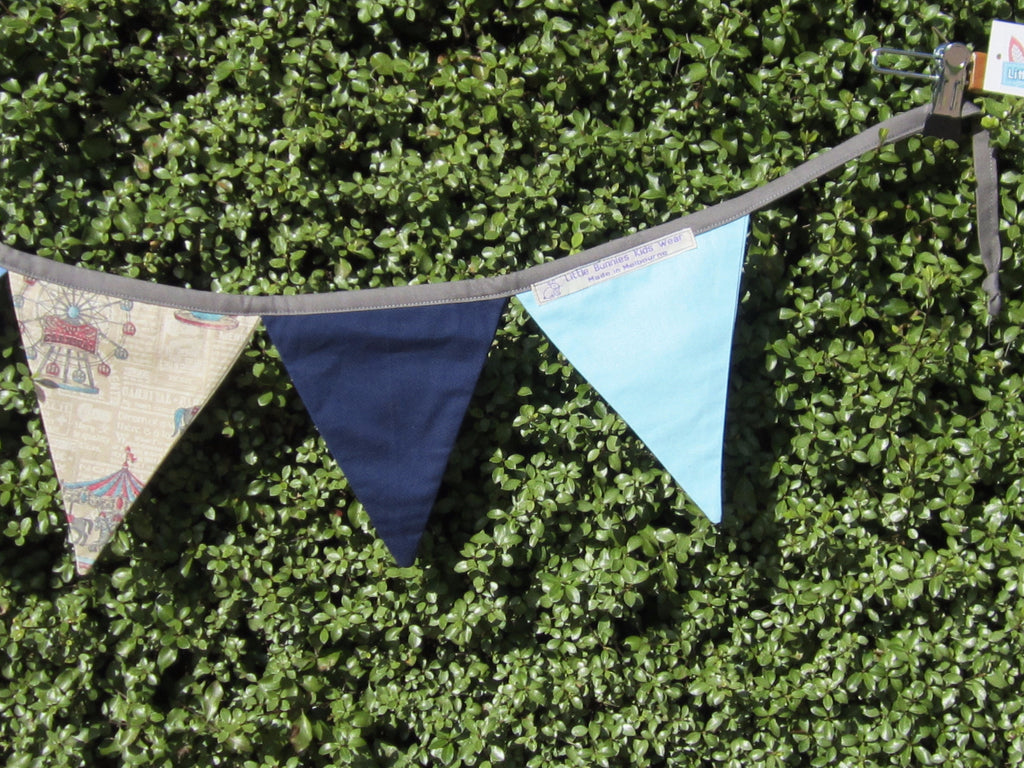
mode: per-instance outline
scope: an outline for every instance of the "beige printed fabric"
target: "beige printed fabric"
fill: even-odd
[[[62,496],[78,574],[87,573],[156,470],[210,397],[214,394],[248,342],[259,318],[190,312],[113,297],[9,274],[10,286],[26,355],[39,398],[41,414]]]

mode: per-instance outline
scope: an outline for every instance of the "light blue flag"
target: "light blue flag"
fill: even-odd
[[[715,523],[722,519],[722,449],[731,347],[748,224],[745,217],[694,237],[687,231],[652,241],[539,284],[517,296],[548,337],[638,435],[699,508]]]

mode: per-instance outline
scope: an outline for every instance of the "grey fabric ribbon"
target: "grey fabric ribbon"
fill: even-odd
[[[285,296],[261,296],[213,293],[141,281],[61,263],[0,245],[0,266],[33,278],[117,297],[193,311],[237,315],[283,316],[394,308],[480,300],[512,296],[530,288],[533,284],[686,229],[698,235],[766,207],[803,186],[880,146],[925,132],[930,104],[893,116],[796,167],[792,171],[753,190],[711,207],[565,257],[505,275],[440,283]],[[976,169],[978,230],[981,255],[988,273],[984,281],[990,315],[998,314],[1001,304],[998,275],[1000,262],[998,177],[988,132],[978,129],[972,134]],[[963,118],[978,116],[980,109],[967,101],[963,107]]]
[[[999,314],[1002,304],[999,277],[1002,255],[999,231],[999,214],[1000,206],[997,169],[994,150],[991,144],[989,132],[978,126],[973,131],[972,142],[976,181],[976,210],[980,254],[987,274],[982,284],[988,298],[988,310],[990,318]]]

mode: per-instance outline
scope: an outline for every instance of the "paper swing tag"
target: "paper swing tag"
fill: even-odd
[[[1024,96],[1024,25],[1001,21],[993,21],[984,69],[983,91],[1014,96]]]

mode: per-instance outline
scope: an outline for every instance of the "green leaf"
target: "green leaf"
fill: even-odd
[[[313,739],[313,730],[310,721],[304,711],[292,725],[292,729],[290,737],[290,741],[294,749],[298,753],[302,753],[309,747]]]
[[[202,701],[204,718],[208,721],[212,721],[217,713],[224,695],[224,690],[222,685],[218,680],[214,680],[205,688]]]

